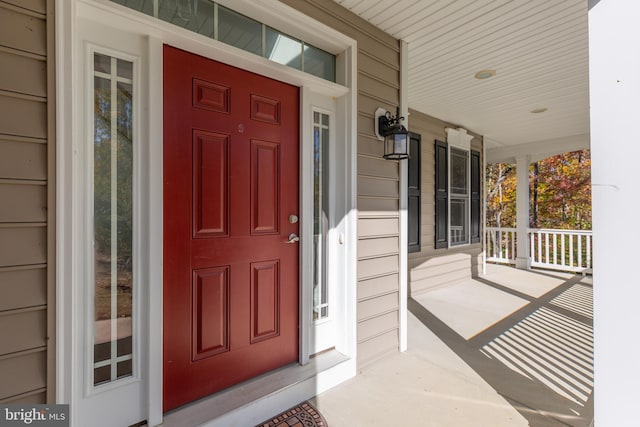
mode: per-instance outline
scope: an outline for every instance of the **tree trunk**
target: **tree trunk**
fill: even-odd
[[[501,214],[503,209],[502,194],[503,169],[502,171],[503,166],[502,163],[498,163],[498,172],[497,176],[498,176],[497,182],[498,188],[498,208],[496,214],[496,227],[501,228]]]
[[[532,208],[532,213],[531,228],[538,228],[538,197],[539,175],[539,166],[538,162],[533,162],[533,185],[532,196],[533,200],[531,208]]]

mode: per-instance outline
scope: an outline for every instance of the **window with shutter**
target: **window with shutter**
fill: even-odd
[[[435,249],[446,248],[448,244],[448,156],[447,143],[445,142],[436,140],[434,145],[435,149],[435,240]]]
[[[436,140],[435,145],[435,249],[472,243],[479,243],[481,239],[481,172],[482,174],[480,152],[451,146],[445,142]]]
[[[420,252],[421,248],[421,177],[421,135],[410,132],[410,156],[408,160],[408,252]]]
[[[471,150],[471,155],[471,243],[476,243],[480,242],[481,230],[481,171],[480,152]]]

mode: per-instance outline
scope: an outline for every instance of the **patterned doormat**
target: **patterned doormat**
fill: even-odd
[[[255,427],[329,427],[326,421],[322,416],[310,403],[305,401],[294,407],[260,424]]]

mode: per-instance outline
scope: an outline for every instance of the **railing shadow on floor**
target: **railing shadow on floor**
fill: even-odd
[[[483,278],[474,279],[483,284],[528,300],[528,304],[468,340],[461,336],[417,301],[409,297],[408,308],[421,322],[433,332],[526,418],[532,426],[551,425],[585,426],[590,424],[593,418],[593,345],[592,286],[576,275],[538,298],[527,295]]]

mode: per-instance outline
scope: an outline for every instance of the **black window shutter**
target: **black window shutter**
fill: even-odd
[[[435,240],[435,249],[447,248],[448,214],[448,188],[447,143],[437,140],[435,142]]]
[[[408,253],[420,252],[421,248],[421,226],[420,228],[421,220],[421,135],[410,132],[410,156],[408,160]]]
[[[471,150],[471,155],[471,234],[471,243],[478,243],[481,239],[481,190],[481,171],[480,152]]]

